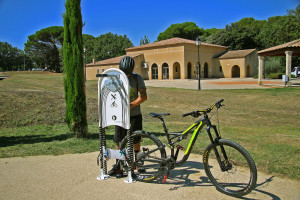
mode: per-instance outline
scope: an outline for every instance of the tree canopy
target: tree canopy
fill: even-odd
[[[246,49],[255,48],[259,50],[267,48],[288,42],[299,38],[300,34],[300,6],[299,4],[295,10],[289,10],[287,15],[283,16],[277,16],[271,17],[267,20],[256,20],[253,18],[244,18],[239,21],[226,26],[225,28],[218,32],[206,38],[206,41],[210,43],[228,46],[229,49]]]
[[[128,48],[133,47],[132,43],[126,35],[122,36],[123,35],[112,34],[110,31],[109,33],[103,34],[96,38],[96,42],[94,46],[95,58],[97,60],[102,60],[119,56],[126,54],[126,53],[125,49]]]
[[[159,41],[175,37],[177,37],[194,40],[200,35],[203,35],[204,31],[203,28],[199,28],[194,22],[186,22],[184,23],[172,24],[171,26],[167,28],[164,32],[160,33],[158,37],[157,36],[157,41]]]
[[[28,40],[25,44],[25,51],[27,55],[29,55],[34,64],[41,67],[46,67],[51,70],[58,72],[60,72],[62,67],[61,65],[60,54],[61,49],[63,44],[63,31],[64,33],[63,27],[59,26],[53,26],[51,27],[45,28],[38,31],[35,34],[28,36]]]
[[[220,45],[227,46],[229,50],[245,49],[260,48],[262,47],[257,38],[263,26],[266,22],[267,21],[261,20],[256,20],[253,18],[244,18],[239,21],[231,24],[232,25],[226,25],[225,29],[221,30],[218,32],[214,34],[209,38],[208,37],[207,42]]]
[[[3,70],[10,71],[15,70],[13,71],[20,70],[25,70],[32,66],[31,60],[29,58],[24,52],[23,50],[19,49],[16,47],[14,47],[10,44],[6,42],[1,42],[0,40],[0,71]]]
[[[92,62],[92,59],[95,58],[95,54],[94,47],[96,40],[96,38],[94,36],[86,34],[81,35],[83,36],[83,41],[84,47],[86,51],[85,50],[86,62],[88,63]]]
[[[278,16],[269,18],[267,22],[263,27],[259,36],[260,41],[263,47],[266,48],[274,46],[285,43],[290,41],[295,40],[300,38],[300,23],[295,15],[288,15],[284,16]]]
[[[145,35],[143,39],[142,37],[140,40],[140,45],[143,45],[151,43],[150,42],[149,37]]]
[[[126,53],[125,49],[128,48],[133,47],[133,44],[126,35],[120,35],[109,32],[110,33],[103,34],[97,37],[96,37],[86,34],[83,35],[84,47],[86,48],[86,52],[87,62],[91,62],[94,57],[96,61],[103,60],[119,56],[126,54]]]

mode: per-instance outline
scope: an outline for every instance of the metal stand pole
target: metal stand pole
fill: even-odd
[[[198,80],[198,90],[201,90],[200,80],[201,72],[200,58],[199,53],[199,47],[201,46],[198,46],[198,73],[199,71]]]
[[[127,162],[129,166],[128,169],[128,175],[126,180],[124,181],[127,183],[134,183],[135,181],[132,177],[133,167],[132,163],[134,162],[133,151],[133,137],[131,136],[132,134],[132,130],[130,129],[128,130],[127,130],[128,146],[129,161]]]
[[[99,129],[100,150],[100,154],[98,159],[100,159],[100,164],[101,166],[100,171],[100,175],[96,178],[99,180],[105,180],[110,176],[108,175],[107,174],[107,162],[105,158],[104,160],[104,155],[106,152],[105,153],[106,148],[106,144],[105,129],[101,127]]]

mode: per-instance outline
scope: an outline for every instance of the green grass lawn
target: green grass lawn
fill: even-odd
[[[299,102],[300,96],[300,88],[294,88],[243,90],[205,90],[201,91],[193,90],[148,87],[148,100],[141,106],[144,118],[144,129],[150,132],[155,132],[161,140],[165,140],[162,133],[161,123],[156,119],[151,118],[147,113],[154,112],[170,112],[170,116],[165,117],[168,128],[172,131],[181,131],[196,120],[190,117],[182,118],[181,114],[195,110],[208,107],[223,97],[225,106],[219,110],[220,129],[223,137],[236,141],[246,148],[253,157],[259,170],[269,173],[273,173],[300,180],[300,106]],[[11,77],[0,82],[0,157],[7,157],[41,155],[56,155],[70,153],[96,152],[99,148],[97,121],[97,81],[87,81],[86,87],[87,95],[89,131],[90,135],[86,138],[75,138],[70,134],[64,121],[65,106],[63,84],[63,75],[45,72],[16,72],[5,74]],[[203,131],[193,150],[194,153],[201,153],[208,143],[208,136]],[[112,127],[106,130],[108,146],[113,148],[112,136],[114,132]],[[212,118],[213,122],[217,123],[217,114],[215,113]]]

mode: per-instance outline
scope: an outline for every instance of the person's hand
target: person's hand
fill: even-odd
[[[131,109],[136,106],[131,102],[130,105],[130,109]]]

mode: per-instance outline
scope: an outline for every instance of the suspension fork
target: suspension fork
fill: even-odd
[[[213,149],[215,153],[216,157],[222,171],[225,171],[225,164],[221,159],[220,154],[217,149],[216,146],[221,138],[221,136],[219,134],[215,125],[211,125],[211,123],[206,129],[207,133],[208,133],[210,140],[213,145]],[[229,160],[228,159],[228,158],[223,145],[220,145],[221,152],[223,156],[225,161]],[[213,139],[211,131],[211,128],[215,134],[215,139]]]

